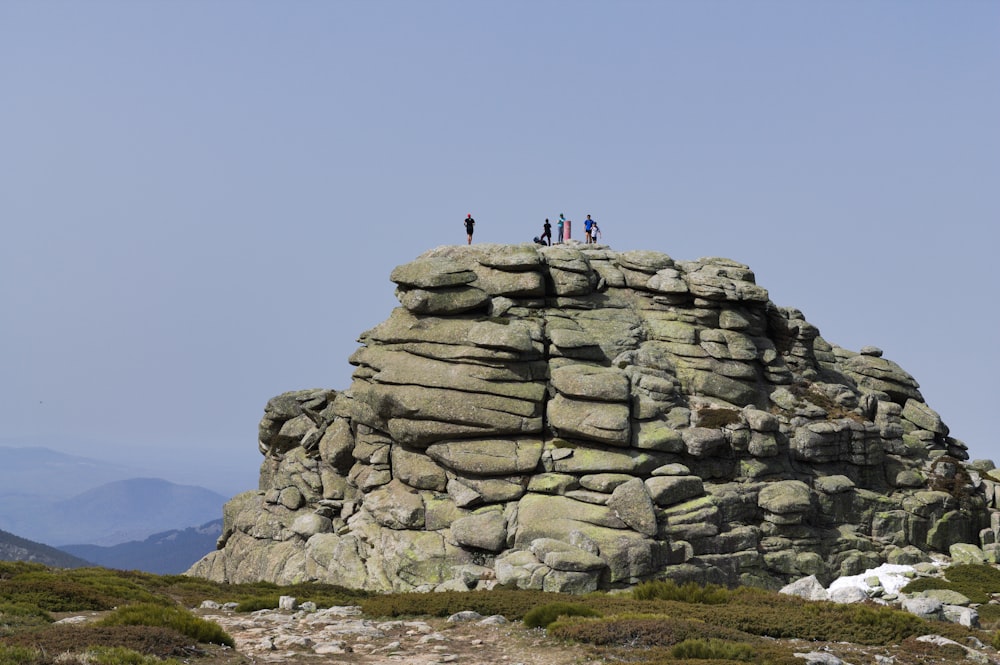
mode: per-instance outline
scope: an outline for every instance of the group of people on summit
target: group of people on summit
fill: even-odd
[[[585,243],[588,244],[596,243],[600,233],[600,229],[595,220],[592,220],[591,215],[587,215],[584,225],[585,237]],[[560,244],[570,237],[570,233],[571,221],[565,219],[564,214],[560,214],[556,224],[557,228],[557,237],[556,244]],[[553,244],[552,239],[552,234],[550,220],[546,218],[543,225],[543,232],[541,236],[534,239],[536,243],[550,246]]]
[[[602,232],[597,224],[588,213],[584,222],[585,244],[591,244],[596,243]],[[564,214],[560,214],[556,224],[557,228],[557,237],[556,244],[560,244],[570,238],[571,220],[566,220]],[[549,246],[553,245],[552,236],[552,225],[547,217],[544,222],[542,235],[534,238],[536,244]],[[475,221],[470,212],[464,221],[468,245],[472,243]]]

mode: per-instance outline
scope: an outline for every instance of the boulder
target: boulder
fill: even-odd
[[[477,276],[475,271],[443,257],[427,257],[396,267],[389,276],[390,280],[401,286],[426,289],[458,286],[470,283],[476,280]]]
[[[379,523],[391,529],[416,529],[424,526],[424,504],[419,494],[397,480],[393,480],[383,487],[367,494],[365,498],[365,507]]]
[[[506,542],[506,523],[502,509],[487,509],[468,516],[457,519],[451,524],[451,531],[452,537],[458,545],[494,552],[498,552],[502,550]]]
[[[542,440],[522,438],[509,438],[505,439],[489,439],[449,441],[431,445],[426,450],[426,455],[444,467],[461,473],[485,476],[494,476],[523,473],[534,471],[538,464],[542,450]]]
[[[561,436],[595,441],[621,447],[628,446],[630,441],[629,407],[625,404],[599,402],[568,398],[561,395],[557,395],[548,402],[547,417],[550,426]]]
[[[799,597],[808,600],[816,601],[829,599],[829,593],[817,579],[815,575],[811,575],[799,579],[781,588],[780,593]]]
[[[858,574],[884,563],[918,563],[946,553],[959,563],[1000,559],[1000,474],[989,461],[968,462],[968,449],[924,400],[915,379],[873,345],[856,352],[828,343],[798,309],[773,304],[748,265],[718,256],[680,262],[661,252],[569,243],[558,246],[480,244],[438,247],[391,271],[400,305],[361,337],[346,390],[313,389],[283,393],[267,402],[256,435],[262,460],[258,491],[242,493],[225,506],[219,547],[189,571],[222,582],[325,582],[375,591],[463,590],[497,583],[525,589],[578,592],[625,587],[650,578],[783,587],[793,580]],[[973,623],[954,597],[937,613]]]
[[[701,495],[704,491],[703,480],[697,476],[685,475],[687,476],[655,476],[646,480],[645,484],[652,499],[658,506],[669,506]]]
[[[969,564],[971,565],[987,563],[987,558],[983,550],[976,546],[968,543],[954,543],[949,548],[949,555],[951,556],[953,564]]]
[[[804,482],[795,480],[787,480],[770,483],[761,489],[758,499],[758,504],[763,510],[781,515],[793,513],[803,513],[810,510],[812,497],[810,489]]]
[[[937,599],[926,597],[913,597],[902,600],[902,609],[921,618],[931,620],[939,619],[943,618],[943,603]]]
[[[613,491],[608,506],[616,516],[620,518],[625,524],[638,533],[649,536],[655,535],[657,531],[657,521],[652,500],[646,486],[640,478],[635,478],[618,486]]]

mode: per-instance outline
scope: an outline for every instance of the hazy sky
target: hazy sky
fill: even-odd
[[[462,220],[470,211],[477,220],[476,241],[529,242],[545,218],[594,216],[612,249],[658,249],[680,260],[722,255],[749,264],[776,304],[800,308],[828,341],[852,349],[874,344],[918,379],[925,397],[976,456],[1000,460],[995,418],[1000,361],[996,228],[1000,205],[1000,2],[538,1],[64,1],[4,0],[0,13],[0,440],[116,459],[149,468],[168,479],[231,492],[256,487],[258,422],[269,397],[294,388],[348,388],[357,336],[388,316],[395,302],[389,271],[434,246],[465,242]]]

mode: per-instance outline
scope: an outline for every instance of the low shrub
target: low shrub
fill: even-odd
[[[927,622],[901,610],[863,605],[843,605],[821,602],[811,602],[798,598],[758,589],[743,587],[729,591],[729,602],[712,605],[671,601],[647,601],[645,610],[672,617],[703,621],[718,626],[732,628],[753,635],[765,637],[829,641],[846,641],[869,645],[894,643],[907,637],[927,632],[948,633],[949,637],[960,640],[969,634],[968,630],[956,624],[936,624],[932,630]]]
[[[632,591],[632,597],[638,600],[667,600],[687,603],[718,604],[728,602],[731,593],[723,587],[715,585],[700,585],[690,581],[680,586],[674,580],[654,580],[637,585]]]
[[[280,594],[278,595],[256,596],[238,602],[237,606],[235,609],[236,612],[247,613],[265,609],[275,609],[279,607]]]
[[[917,593],[923,591],[935,589],[953,590],[966,596],[974,603],[987,603],[991,598],[991,594],[1000,592],[1000,570],[989,565],[981,564],[962,564],[952,566],[944,570],[944,578],[934,577],[924,577],[913,580],[901,590],[906,593]]]
[[[171,628],[144,626],[99,626],[91,624],[74,625],[56,624],[37,630],[26,631],[0,638],[0,643],[5,647],[31,647],[50,654],[77,652],[86,647],[122,647],[144,655],[162,658],[188,655],[192,639]]]
[[[17,630],[45,625],[53,622],[52,617],[45,611],[36,606],[5,603],[0,603],[0,636],[4,635]]]
[[[127,571],[92,567],[66,570],[50,571],[50,574],[55,574],[73,582],[91,588],[96,592],[115,600],[115,605],[121,605],[132,602],[157,602],[171,604],[170,600],[155,591],[154,574],[137,571]]]
[[[13,578],[0,581],[0,601],[14,605],[34,606],[49,612],[94,611],[109,610],[115,606],[116,599],[102,593],[87,585],[56,576],[42,573],[30,573]]]
[[[130,573],[100,568],[86,568],[63,570],[32,566],[4,566],[0,575],[0,601],[24,605],[34,605],[51,612],[102,611],[130,602],[156,602],[171,603],[169,599],[155,593]]]
[[[687,639],[674,646],[670,652],[674,658],[684,659],[752,661],[755,657],[755,650],[750,644],[724,641],[716,639],[705,640],[701,639]]]
[[[974,662],[966,658],[966,652],[964,648],[956,644],[941,645],[929,642],[918,641],[914,636],[902,641],[897,648],[893,649],[894,655],[898,657],[900,661],[907,663],[912,662],[921,663],[951,663]]]
[[[26,647],[8,646],[0,645],[0,665],[42,665],[44,661],[40,660],[43,656],[39,650]]]
[[[705,408],[697,411],[697,423],[699,427],[714,428],[721,428],[727,425],[741,423],[741,411],[736,409],[722,408]]]
[[[988,629],[1000,628],[1000,605],[992,604],[979,605],[977,609],[981,627]]]
[[[48,570],[43,564],[21,561],[0,561],[0,580],[10,579],[27,572],[35,572]]]
[[[129,649],[120,647],[97,647],[87,650],[84,654],[84,662],[94,665],[180,665],[179,661],[172,659],[162,660],[154,656],[147,656]]]
[[[597,617],[601,614],[594,609],[578,603],[555,602],[538,606],[527,612],[523,618],[524,625],[529,628],[545,628],[560,617]]]
[[[372,595],[366,592],[351,590],[337,585],[319,584],[299,584],[282,587],[273,585],[253,584],[249,585],[235,585],[231,588],[222,590],[222,594],[215,594],[224,602],[230,600],[238,603],[236,612],[249,612],[265,609],[277,609],[281,596],[291,596],[296,598],[298,602],[313,602],[319,607],[325,607],[349,605],[356,605]]]
[[[736,630],[699,621],[660,615],[620,615],[594,619],[561,619],[549,625],[548,632],[550,636],[601,646],[614,646],[636,648],[663,646],[670,647],[689,639],[720,639],[742,641],[753,639],[750,635]]]
[[[421,594],[405,593],[378,595],[363,599],[359,603],[365,615],[376,617],[427,616],[445,617],[466,610],[475,611],[485,616],[502,615],[509,620],[521,620],[525,614],[536,606],[560,600],[586,602],[586,599],[567,595],[528,590],[495,589],[490,591],[446,592]]]
[[[803,660],[795,657],[792,651],[775,644],[762,643],[753,647],[753,658],[749,661],[740,659],[722,658],[707,659],[701,658],[679,658],[673,655],[673,647],[654,647],[637,652],[633,649],[612,649],[601,652],[607,662],[619,662],[634,665],[745,665],[749,662],[755,665],[806,665]]]
[[[218,624],[200,618],[185,609],[149,603],[140,603],[119,608],[98,622],[102,626],[137,625],[170,628],[199,642],[212,643],[233,647],[235,641]]]
[[[78,654],[63,652],[53,657],[42,648],[0,646],[0,665],[180,665],[180,661],[173,659],[161,659],[154,656],[148,656],[122,647],[95,647]]]

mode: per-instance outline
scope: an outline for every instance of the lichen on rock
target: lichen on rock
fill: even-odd
[[[391,272],[401,306],[360,338],[352,384],[341,392],[323,389],[288,392],[269,400],[258,431],[262,463],[259,490],[242,493],[227,504],[219,547],[188,572],[226,582],[314,580],[379,591],[509,587],[579,592],[625,586],[655,578],[774,587],[811,574],[821,582],[888,561],[967,551],[959,543],[979,546],[987,561],[1000,557],[997,474],[991,464],[968,464],[966,447],[924,401],[915,379],[871,345],[856,353],[828,343],[799,310],[774,305],[748,266],[723,257],[681,262],[655,251],[616,252],[603,245],[483,245],[438,247]]]

